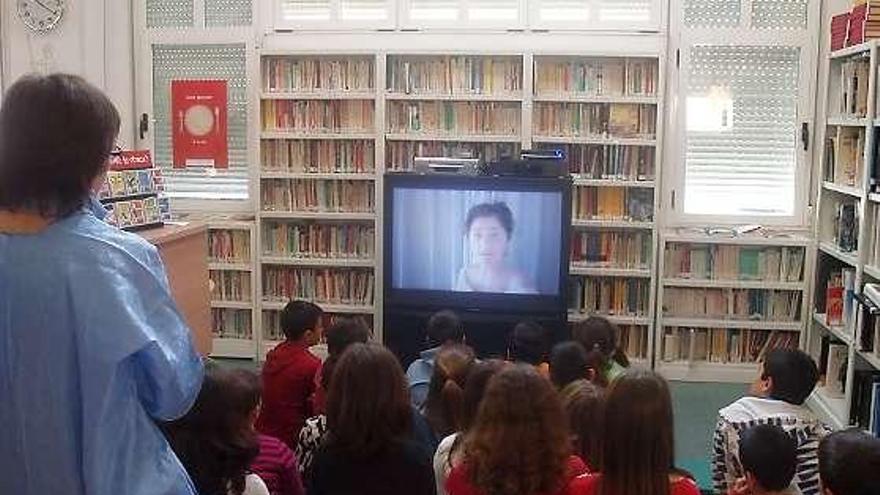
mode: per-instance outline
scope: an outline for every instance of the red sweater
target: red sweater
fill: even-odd
[[[251,464],[251,471],[259,476],[265,483],[271,495],[305,495],[295,455],[284,443],[273,437],[261,434],[259,437],[260,451],[257,457]]]
[[[569,488],[569,495],[596,495],[599,491],[599,482],[601,479],[601,474],[581,475],[570,483]],[[670,481],[670,495],[700,495],[700,491],[694,481],[688,478],[683,477],[675,481]]]
[[[448,495],[482,495],[483,492],[472,485],[468,476],[466,464],[461,464],[452,468],[446,482],[446,490]],[[566,471],[566,483],[563,488],[555,492],[543,495],[569,495],[568,485],[568,481],[587,472],[587,468],[583,462],[579,457],[573,455],[569,457]]]
[[[286,443],[290,448],[294,448],[299,433],[306,419],[312,415],[310,399],[315,389],[315,376],[321,364],[320,360],[309,352],[305,344],[286,341],[275,347],[267,356],[262,375],[263,386],[262,407],[256,426],[259,432],[279,439]]]

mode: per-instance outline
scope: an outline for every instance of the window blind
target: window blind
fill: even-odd
[[[529,24],[535,27],[550,28],[554,27],[587,30],[601,30],[605,29],[642,31],[659,29],[661,3],[657,0],[535,0],[532,4],[531,16]]]
[[[393,22],[393,0],[280,0],[280,15],[279,24],[306,27],[310,25],[353,25],[373,25],[390,26]]]

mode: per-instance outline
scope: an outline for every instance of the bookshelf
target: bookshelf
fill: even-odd
[[[875,352],[878,346],[866,346],[862,338],[862,316],[856,313],[852,296],[862,291],[865,283],[880,283],[878,264],[878,214],[873,185],[877,173],[871,170],[876,166],[875,142],[880,123],[877,119],[877,70],[878,44],[872,41],[829,54],[826,100],[828,118],[825,124],[824,149],[821,166],[823,182],[818,190],[815,227],[816,247],[813,296],[810,308],[812,313],[804,348],[816,358],[823,378],[815,393],[809,398],[809,405],[828,423],[840,428],[854,423],[859,375],[880,372],[880,360]]]
[[[808,284],[806,278],[812,242],[806,235],[760,232],[733,236],[729,235],[674,231],[661,235],[660,283],[657,298],[658,304],[655,365],[657,370],[671,380],[747,383],[755,379],[757,363],[768,350],[780,347],[796,348],[800,345],[806,325]]]
[[[211,304],[213,343],[212,357],[255,359],[257,355],[259,335],[254,331],[258,326],[255,299],[256,282],[254,273],[255,235],[255,223],[251,220],[222,219],[215,218],[207,220],[208,228],[208,263],[211,291]]]

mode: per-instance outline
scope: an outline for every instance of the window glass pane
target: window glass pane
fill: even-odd
[[[330,0],[281,0],[281,13],[282,21],[329,21],[331,18]]]
[[[244,44],[224,44],[220,45],[153,45],[153,111],[155,119],[154,134],[155,161],[164,171],[167,193],[173,198],[226,199],[248,199],[247,140],[247,95],[246,52]],[[228,134],[229,168],[225,170],[191,168],[174,170],[171,166],[173,153],[170,112],[171,108],[171,81],[186,79],[218,79],[227,81],[228,93]]]
[[[635,27],[642,26],[653,22],[656,24],[654,12],[655,1],[651,0],[598,0],[598,23],[630,24]]]
[[[741,0],[685,0],[684,7],[684,24],[688,27],[734,27],[740,25],[741,9]]]
[[[752,27],[762,29],[806,29],[807,19],[807,0],[752,0]]]
[[[252,21],[252,17],[251,0],[206,0],[205,5],[205,15],[206,25],[210,27],[221,26],[243,26],[250,25]]]
[[[187,27],[192,27],[194,22],[193,15],[193,0],[146,0],[146,23],[148,28]]]
[[[341,0],[341,6],[340,19],[346,21],[371,21],[384,20],[389,18],[389,0]]]
[[[773,46],[692,46],[686,101],[685,197],[684,213],[698,215],[727,215],[792,216],[795,208],[795,188],[798,83],[800,51],[795,47]]]
[[[459,19],[459,2],[456,0],[411,0],[409,4],[408,18],[412,20],[427,21],[453,21]]]
[[[542,0],[538,9],[538,16],[541,21],[566,22],[587,21],[590,17],[590,0]]]
[[[516,21],[520,18],[519,11],[519,0],[467,0],[467,14],[469,20],[480,21]]]

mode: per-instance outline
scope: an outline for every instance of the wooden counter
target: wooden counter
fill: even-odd
[[[165,265],[172,293],[178,307],[192,331],[195,345],[201,354],[209,355],[212,345],[209,275],[207,260],[207,226],[202,223],[193,222],[183,225],[168,225],[164,227],[137,232],[143,237],[157,247]]]

